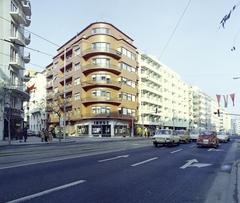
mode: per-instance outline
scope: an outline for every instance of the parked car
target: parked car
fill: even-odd
[[[191,139],[189,134],[188,131],[184,130],[176,130],[177,135],[180,137],[180,142],[189,143],[191,142]]]
[[[200,131],[194,130],[192,131],[190,131],[190,137],[192,141],[196,141],[198,138],[200,133],[198,132]]]
[[[225,142],[225,143],[229,141],[230,141],[230,134],[229,134],[225,132],[219,132],[218,131],[217,136],[220,142]]]
[[[202,130],[196,142],[197,147],[202,147],[206,146],[207,147],[212,147],[217,148],[219,145],[219,138],[218,140],[216,131],[212,130]]]
[[[177,135],[175,131],[172,130],[160,129],[159,130],[158,129],[153,137],[153,144],[156,148],[159,144],[171,146],[171,148],[174,144],[179,145],[180,141],[180,139],[178,135]]]
[[[29,129],[27,131],[27,135],[30,136],[34,136],[35,135],[34,131],[33,131]]]

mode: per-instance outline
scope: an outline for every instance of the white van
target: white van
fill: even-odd
[[[199,135],[199,131],[195,130],[191,131],[190,132],[190,137],[192,141],[196,141],[198,139]]]

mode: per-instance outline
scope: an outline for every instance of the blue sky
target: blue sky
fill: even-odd
[[[30,48],[55,56],[57,48],[74,36],[91,23],[104,21],[112,24],[122,31],[134,40],[134,44],[140,52],[155,55],[161,62],[180,75],[184,81],[193,86],[198,86],[207,94],[216,99],[216,94],[225,95],[235,93],[235,106],[233,106],[229,96],[227,112],[240,114],[240,80],[233,80],[233,77],[240,76],[240,35],[237,35],[240,28],[239,20],[240,18],[240,6],[235,9],[230,18],[226,23],[224,30],[220,25],[220,21],[232,9],[234,5],[238,4],[239,0],[77,0],[40,0],[31,0],[32,11],[31,24],[27,29],[32,32],[31,39]],[[30,50],[31,54],[31,62],[27,65],[26,69],[41,71],[45,67],[52,62],[52,57]],[[40,38],[44,38],[56,44],[56,46]],[[235,51],[230,51],[233,46],[237,47]],[[222,98],[221,107],[224,107]]]

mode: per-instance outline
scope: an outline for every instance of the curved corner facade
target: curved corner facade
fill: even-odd
[[[66,100],[66,134],[83,136],[86,135],[100,137],[129,136],[132,123],[137,119],[138,97],[138,78],[137,63],[138,55],[136,47],[133,44],[133,40],[121,31],[109,23],[101,22],[91,24],[78,34],[58,49],[58,53],[53,59],[52,63],[46,67],[47,89],[47,102],[53,102],[55,93],[60,93]],[[59,118],[53,112],[49,112],[47,119],[50,128],[58,126]],[[61,113],[61,124],[64,120],[64,108]]]

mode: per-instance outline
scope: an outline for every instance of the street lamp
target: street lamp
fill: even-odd
[[[80,44],[76,43],[78,44],[74,44],[67,48],[65,46],[64,49],[64,96],[63,96],[64,101],[63,108],[64,106],[63,110],[64,112],[63,119],[63,137],[65,142],[66,140],[66,52],[68,48],[70,48],[76,47]]]

